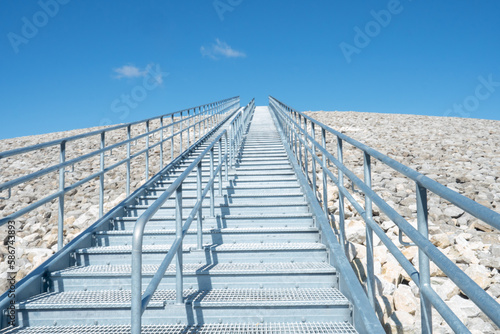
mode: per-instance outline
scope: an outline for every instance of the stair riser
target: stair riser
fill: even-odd
[[[319,234],[314,232],[311,233],[276,233],[266,234],[262,233],[244,234],[222,234],[218,233],[204,234],[203,237],[203,243],[215,244],[230,243],[263,243],[311,242],[319,242]],[[132,241],[132,235],[96,235],[95,242],[95,246],[108,246],[131,245]],[[162,244],[172,244],[175,239],[175,235],[145,235],[143,241],[143,245]],[[197,244],[197,234],[187,234],[184,239],[184,242],[188,244]],[[195,227],[192,231],[196,231]]]
[[[228,288],[232,289],[239,288],[332,288],[338,288],[336,278],[333,273],[323,274],[294,274],[268,275],[264,274],[256,275],[224,275],[220,274],[200,275],[196,276],[192,274],[184,273],[184,288],[189,289],[199,289],[203,290]],[[87,277],[55,277],[51,278],[51,291],[57,292],[62,291],[101,290],[131,290],[131,280],[130,276],[101,276],[95,275]],[[175,289],[176,285],[175,274],[169,272],[162,280],[158,289]],[[153,275],[148,275],[143,277],[143,289],[146,289]]]
[[[330,321],[349,322],[351,318],[351,312],[348,305],[320,306],[302,306],[292,305],[280,307],[259,306],[249,307],[237,307],[233,306],[221,307],[201,307],[189,305],[167,305],[163,307],[147,308],[142,317],[142,325],[167,324],[173,324],[218,323],[223,320],[223,323],[249,323],[272,322],[295,322],[303,320],[308,322],[319,321]],[[57,309],[35,310],[21,310],[18,314],[20,323],[32,326],[53,326],[55,321],[58,325],[92,325],[96,324],[103,325],[130,324],[130,308],[108,308],[95,310],[91,308],[85,309]]]
[[[326,262],[327,258],[325,250],[285,250],[283,251],[272,251],[246,252],[242,251],[238,252],[214,252],[210,253],[200,252],[185,252],[183,256],[184,263],[210,264],[223,263],[256,263],[293,262]],[[77,265],[118,265],[131,263],[131,254],[127,253],[81,254],[76,254]],[[162,253],[143,253],[142,258],[143,264],[159,264],[165,258],[166,252]]]

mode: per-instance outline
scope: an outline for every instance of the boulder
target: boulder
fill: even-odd
[[[448,235],[444,233],[441,233],[433,235],[430,236],[430,240],[436,247],[443,248],[449,247],[452,244]]]
[[[416,321],[414,317],[410,314],[404,311],[398,311],[396,310],[389,318],[385,324],[384,323],[384,328],[387,333],[396,334],[403,333],[407,334],[420,333],[420,329],[415,326]]]
[[[395,291],[393,295],[394,302],[394,306],[396,311],[404,311],[412,315],[416,315],[415,314],[419,305],[418,299],[414,295],[410,286],[404,284],[400,284]]]
[[[449,206],[442,212],[447,216],[448,216],[452,218],[457,218],[461,217],[464,213],[464,210],[461,209],[455,206]]]
[[[485,289],[489,287],[491,282],[491,278],[490,277],[491,273],[485,266],[478,264],[471,264],[465,271],[466,274],[472,279],[483,289]]]
[[[366,228],[364,223],[360,220],[349,220],[347,221],[346,222],[346,237],[348,241],[358,244],[364,244],[364,243],[366,239]]]

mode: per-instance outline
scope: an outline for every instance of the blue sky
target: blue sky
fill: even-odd
[[[13,137],[138,120],[240,94],[243,104],[255,96],[258,105],[267,105],[267,96],[272,95],[300,110],[344,110],[500,119],[500,2],[496,0],[450,0],[432,1],[414,0],[367,1],[225,0],[143,1],[52,0],[30,1],[0,0],[0,92],[1,138]]]

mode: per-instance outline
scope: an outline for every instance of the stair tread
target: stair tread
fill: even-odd
[[[293,214],[286,213],[281,214],[271,214],[249,215],[219,215],[219,217],[223,219],[244,218],[302,218],[311,218],[313,217],[312,213],[291,213]],[[155,216],[150,220],[168,220],[175,219],[175,216],[171,215],[172,216]],[[136,221],[139,217],[119,217],[114,219],[117,221]]]
[[[241,207],[278,207],[303,206],[307,206],[308,204],[306,201],[303,200],[299,201],[289,201],[286,203],[280,203],[276,204],[270,203],[227,203],[229,204],[222,203],[218,203],[214,205],[215,208],[226,207],[232,208]],[[149,205],[143,205],[137,204],[139,205],[131,205],[126,207],[130,210],[137,209],[145,209],[149,208]],[[175,204],[172,200],[164,204],[161,208],[174,208]],[[183,204],[186,209],[192,208],[188,205],[191,204],[194,208],[195,200]],[[203,207],[210,206],[206,202]]]
[[[203,290],[187,289],[183,291],[186,303],[191,303],[196,306],[226,307],[231,306],[235,307],[254,306],[321,305],[348,305],[348,300],[338,289],[332,288],[266,288],[262,289],[256,288],[239,289],[221,289]],[[130,307],[131,290],[92,290],[85,291],[49,292],[40,294],[18,304],[19,309],[64,309],[92,308],[101,307]],[[150,307],[163,307],[166,302],[174,302],[176,298],[176,290],[157,290],[153,295],[149,304]]]
[[[305,195],[301,192],[290,192],[286,193],[267,193],[252,195],[236,194],[232,194],[231,193],[230,198],[244,198],[263,199],[267,197],[286,197],[303,196]],[[148,195],[139,197],[138,196],[138,200],[154,200],[159,198],[159,196],[153,196]],[[183,200],[189,200],[193,199],[193,200],[197,198],[196,196],[183,196]],[[218,196],[216,197],[223,201],[223,198],[228,196],[227,195],[222,196],[224,197]]]
[[[229,234],[258,233],[279,233],[288,232],[301,233],[318,232],[317,228],[309,227],[264,227],[260,228],[223,228],[203,229],[203,233],[206,234],[220,233]],[[175,229],[155,229],[153,230],[145,230],[144,235],[153,235],[157,234],[162,235],[168,235],[177,233]],[[98,235],[132,235],[134,230],[111,230],[109,231],[102,231],[95,233]],[[196,234],[196,228],[194,225],[192,229],[188,230],[187,234]]]
[[[330,264],[322,262],[278,262],[276,263],[220,263],[212,265],[200,264],[183,264],[183,273],[187,275],[194,274],[242,274],[246,275],[255,274],[281,274],[285,273],[289,274],[312,273],[335,273],[335,269]],[[131,270],[131,265],[90,265],[88,266],[78,266],[72,267],[59,271],[53,272],[50,276],[72,276],[105,275],[116,276],[114,275],[130,276]],[[160,265],[143,265],[143,266],[143,274],[148,275],[154,274]],[[176,265],[170,265],[167,270],[167,274],[175,274]]]
[[[349,334],[357,332],[351,324],[347,322],[297,322],[295,323],[245,323],[215,324],[193,325],[189,326],[181,325],[146,325],[142,326],[141,333],[146,334],[197,334],[224,333],[275,334],[284,334],[295,333],[299,334],[312,333],[318,334],[337,333]],[[25,328],[16,328],[5,331],[5,334],[82,334],[90,333],[97,334],[106,334],[110,333],[119,334],[131,333],[130,325],[94,325],[90,326],[82,325],[80,326],[45,326]]]
[[[203,246],[206,249],[214,250],[219,252],[230,251],[267,251],[290,250],[319,250],[327,248],[323,244],[319,243],[247,243],[225,244]],[[130,253],[132,249],[132,245],[120,245],[118,246],[104,246],[87,248],[83,248],[76,251],[76,253],[83,254],[121,253]],[[144,245],[142,249],[144,253],[168,252],[171,246],[170,244],[161,245]],[[196,249],[196,244],[184,244],[183,247],[184,251],[188,251]]]

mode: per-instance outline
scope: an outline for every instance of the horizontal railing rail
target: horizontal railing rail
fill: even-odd
[[[282,121],[288,141],[304,173],[308,177],[308,154],[311,154],[312,179],[309,183],[316,193],[317,164],[321,167],[323,175],[323,194],[315,196],[323,203],[324,214],[329,217],[328,206],[327,181],[329,177],[339,190],[339,242],[345,247],[346,243],[344,215],[344,198],[348,200],[366,223],[366,240],[367,252],[366,275],[366,289],[371,305],[375,308],[373,241],[373,231],[376,234],[420,289],[422,332],[432,332],[432,323],[431,310],[433,306],[455,332],[469,332],[466,327],[432,288],[430,282],[430,259],[495,323],[500,326],[500,305],[428,240],[428,221],[427,190],[431,191],[479,219],[496,228],[500,227],[500,214],[493,211],[459,194],[429,178],[361,143],[323,124],[271,97],[269,97],[270,105]],[[371,187],[371,157],[375,158],[414,181],[416,186],[417,230],[378,195]],[[392,220],[413,242],[419,248],[419,272],[411,263],[374,220],[372,212],[373,203]],[[364,181],[359,178],[343,164],[343,140],[363,151],[364,157]],[[344,185],[343,176],[348,177],[351,181],[365,196],[364,207],[356,201]],[[326,131],[337,137],[337,159],[326,148]],[[321,129],[321,144],[316,141],[315,125]],[[337,178],[327,166],[331,161],[337,169]],[[308,131],[308,121],[310,125],[311,134]]]
[[[187,167],[146,211],[138,218],[134,227],[132,247],[132,288],[131,313],[132,333],[137,334],[141,333],[141,317],[158,286],[172,260],[176,257],[176,301],[179,305],[183,302],[183,258],[182,249],[183,239],[195,218],[197,218],[197,248],[202,249],[202,202],[210,191],[210,217],[214,217],[215,197],[214,185],[216,176],[219,176],[219,196],[222,196],[222,169],[225,168],[225,177],[228,181],[229,140],[231,144],[231,150],[235,151],[238,142],[228,136],[228,131],[224,130],[216,136],[199,156]],[[143,295],[142,292],[142,251],[144,231],[147,224],[152,217],[164,204],[175,193],[175,213],[176,237],[173,243],[150,282]],[[197,178],[197,201],[183,224],[182,185],[186,178],[196,168]],[[247,124],[243,120],[248,121],[250,115],[255,108],[253,99],[248,105],[237,112],[230,124],[231,131],[229,136],[238,135]],[[202,160],[208,153],[210,157],[210,177],[203,189],[202,177]],[[218,143],[218,163],[216,168],[214,165],[214,148]],[[222,138],[225,138],[225,152],[222,156]]]
[[[188,147],[212,128],[219,123],[224,113],[234,110],[239,107],[240,100],[239,96],[187,109],[140,121],[123,124],[39,144],[3,152],[0,152],[0,159],[11,158],[27,153],[53,147],[59,147],[59,163],[29,174],[21,176],[0,184],[0,191],[8,191],[9,196],[0,200],[8,200],[11,195],[13,187],[38,179],[45,175],[59,171],[59,190],[36,201],[0,219],[0,226],[32,211],[45,204],[57,199],[59,203],[58,214],[58,249],[62,249],[64,238],[64,228],[65,194],[97,178],[99,182],[99,217],[102,217],[104,212],[105,174],[121,166],[126,164],[126,195],[130,196],[131,161],[144,155],[145,159],[145,180],[149,180],[150,166],[149,161],[150,151],[158,147],[160,152],[159,163],[160,171],[164,164],[164,145],[170,141],[171,160],[174,160],[174,143],[179,142],[179,155],[183,150],[183,144],[185,140]],[[66,168],[99,157],[100,161],[100,170],[93,173],[71,184],[66,184]],[[100,136],[100,148],[66,161],[66,144],[80,139],[88,139],[93,136]],[[120,129],[127,129],[127,138],[111,145],[106,146],[106,133]],[[126,158],[114,163],[109,166],[105,166],[106,152],[111,155],[113,151],[120,148],[126,148]],[[134,125],[145,125],[145,132],[132,137],[132,129]],[[131,147],[141,139],[145,141],[145,147],[132,154]],[[159,141],[150,145],[150,137],[159,133],[160,137]],[[151,121],[160,121],[160,127],[150,130]],[[163,120],[170,118],[170,123],[165,125]],[[165,136],[165,132],[170,129],[170,135]],[[183,134],[187,135],[184,139]]]

